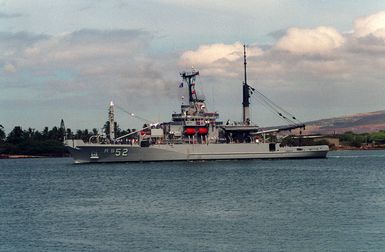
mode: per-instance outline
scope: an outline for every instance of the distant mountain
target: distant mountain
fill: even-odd
[[[304,124],[306,124],[306,130],[307,134],[330,134],[337,133],[335,134],[343,133],[349,131],[356,133],[375,132],[381,130],[385,130],[385,110],[380,111],[363,113],[346,116],[339,117],[308,122]]]

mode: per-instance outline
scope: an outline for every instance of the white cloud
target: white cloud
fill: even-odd
[[[375,37],[385,39],[385,11],[380,12],[376,13],[375,14],[359,18],[354,21],[354,35],[357,37],[361,38],[366,36],[371,35]]]
[[[296,54],[321,54],[329,52],[342,46],[344,42],[343,36],[335,29],[331,27],[321,27],[323,26],[312,29],[289,28],[285,36],[283,37],[276,43],[275,48],[279,50],[285,51]]]
[[[338,32],[335,28],[321,26],[312,29],[288,28],[286,32],[272,45],[263,49],[253,46],[248,49],[248,70],[250,77],[272,83],[276,82],[280,85],[299,85],[305,81],[310,84],[319,82],[330,83],[346,83],[350,82],[352,86],[356,83],[358,79],[363,80],[367,76],[385,77],[381,69],[384,65],[385,54],[368,54],[368,50],[379,52],[385,52],[385,44],[377,39],[371,37],[358,39],[351,34]],[[196,50],[185,51],[181,56],[179,63],[185,67],[197,67],[206,76],[210,76],[214,78],[233,78],[238,80],[242,79],[243,48],[241,43],[237,42],[233,44],[207,44],[199,46]],[[378,17],[378,14],[372,16]]]
[[[169,4],[179,6],[187,6],[191,8],[204,9],[208,9],[214,11],[222,10],[233,11],[250,11],[250,8],[239,8],[239,3],[231,0],[211,0],[207,1],[185,0],[157,0],[157,1],[165,4]],[[243,0],[242,3],[243,6],[257,7],[262,8],[262,7],[266,8],[273,5],[277,5],[274,1],[268,0],[257,0],[259,1],[251,0]]]
[[[87,30],[82,30],[76,32],[52,36],[44,40],[41,40],[33,44],[25,49],[23,57],[30,58],[34,63],[38,60],[49,62],[77,62],[87,60],[93,60],[120,57],[128,57],[134,53],[141,52],[143,46],[146,46],[147,42],[151,37],[147,33],[134,30],[115,30],[109,31]]]
[[[3,70],[8,73],[15,73],[16,71],[16,67],[12,64],[8,63],[4,65]]]
[[[232,76],[237,75],[225,66],[230,66],[234,62],[242,62],[243,54],[243,44],[237,42],[233,44],[220,44],[202,45],[196,50],[191,50],[184,52],[181,56],[180,61],[180,65],[187,67],[191,66],[201,68],[203,68],[206,72],[210,71],[211,74],[219,75]],[[255,46],[250,46],[247,48],[247,52],[250,57],[259,56],[264,52],[261,49]]]

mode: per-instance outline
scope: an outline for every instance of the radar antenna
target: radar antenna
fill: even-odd
[[[195,72],[194,69],[191,73],[183,72],[180,74],[184,81],[188,84],[189,96],[189,103],[192,104],[196,102],[197,98],[195,88],[195,79],[198,74],[199,76],[199,71]],[[194,95],[195,97],[195,98],[193,97]]]

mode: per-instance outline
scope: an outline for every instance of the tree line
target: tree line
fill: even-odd
[[[381,130],[381,131],[369,133],[365,133],[357,134],[350,131],[344,133],[340,135],[339,136],[340,143],[345,146],[359,147],[368,146],[379,147],[383,147],[385,144],[385,130]]]
[[[81,139],[87,143],[91,136],[99,134],[99,130],[95,128],[91,130],[86,129],[73,131],[69,128],[65,128],[63,121],[60,127],[55,126],[51,128],[47,127],[40,131],[32,128],[24,129],[20,126],[15,126],[7,135],[3,127],[0,123],[0,154],[10,154],[33,155],[56,156],[66,156],[68,153],[64,145],[64,139]],[[136,129],[129,130],[131,129],[124,130],[120,129],[117,123],[115,123],[115,136],[117,137],[125,135],[135,130]],[[101,134],[105,134],[105,136],[109,137],[109,122],[107,122],[102,129]]]

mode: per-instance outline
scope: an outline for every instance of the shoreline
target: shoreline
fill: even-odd
[[[360,147],[346,146],[342,146],[338,147],[335,147],[330,149],[330,151],[336,151],[353,150],[361,150],[365,151],[376,150],[385,150],[385,147],[383,146],[374,147],[364,146]]]
[[[30,158],[41,158],[45,156],[26,155],[15,155],[1,154],[0,157],[0,159],[15,159]]]
[[[15,154],[0,154],[0,159],[20,159],[37,158],[55,158],[68,157],[68,155],[33,155]]]

